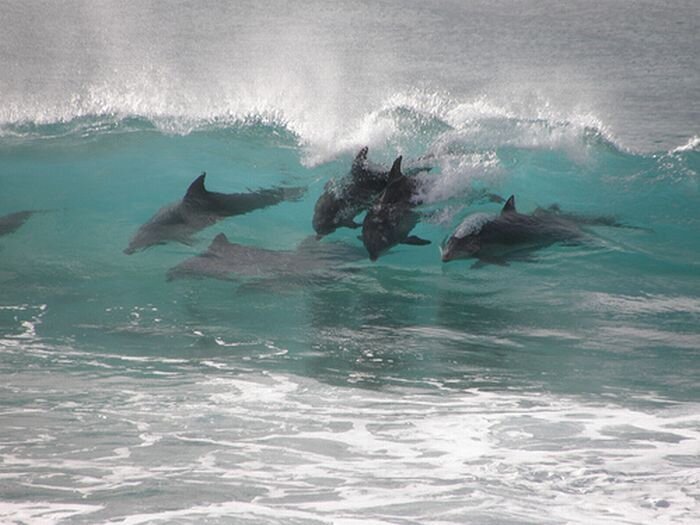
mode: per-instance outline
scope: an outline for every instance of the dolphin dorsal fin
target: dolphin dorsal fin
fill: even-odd
[[[206,176],[206,172],[204,172],[192,182],[187,191],[184,198],[186,200],[196,199],[200,199],[204,197],[208,192],[204,185],[204,181]]]
[[[390,171],[386,186],[379,198],[379,202],[383,204],[394,202],[401,199],[402,193],[401,189],[402,187],[401,180],[405,177],[401,172],[401,166],[402,156],[399,156],[394,162]]]
[[[368,147],[369,146],[364,146],[358,153],[355,158],[353,162],[353,164],[364,163],[367,161]]]
[[[364,146],[358,153],[353,161],[351,169],[351,173],[356,174],[360,174],[366,169],[367,165],[367,161],[368,147]]]
[[[391,183],[396,180],[402,177],[401,168],[402,156],[398,156],[395,160],[390,170],[388,179],[388,183]]]
[[[501,214],[510,213],[514,213],[516,212],[515,203],[515,199],[514,195],[511,195],[506,202],[501,212]]]
[[[220,233],[213,239],[213,243],[219,244],[226,243],[230,243],[227,237],[224,233]]]
[[[224,233],[219,233],[212,241],[209,247],[209,251],[215,251],[218,249],[222,248],[231,244],[227,237]]]

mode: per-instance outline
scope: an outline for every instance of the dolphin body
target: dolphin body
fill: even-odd
[[[350,172],[338,181],[332,179],[325,185],[324,190],[316,202],[312,222],[313,227],[319,237],[330,234],[340,227],[355,228],[362,226],[353,219],[361,212],[367,210],[387,186],[390,172],[375,166],[371,166],[367,159],[368,147],[363,147],[354,159]],[[416,167],[406,171],[408,175],[414,175],[422,171],[428,171],[431,167]],[[417,180],[411,179],[415,193],[418,184]]]
[[[129,255],[157,244],[164,244],[170,241],[179,242],[188,245],[192,243],[192,235],[226,217],[243,214],[287,200],[297,200],[304,192],[305,188],[279,188],[261,189],[253,192],[227,194],[208,191],[203,184],[207,173],[203,173],[192,182],[183,198],[179,201],[163,207],[147,222],[137,230],[124,252]]]
[[[562,213],[557,206],[546,209],[539,208],[529,215],[517,212],[515,205],[515,196],[510,196],[499,215],[480,213],[470,215],[459,225],[455,231],[443,244],[441,251],[443,263],[457,259],[475,258],[479,260],[475,266],[486,263],[507,265],[507,256],[546,247],[556,243],[577,243],[585,236],[585,232],[581,229],[580,225],[597,225],[616,226],[620,225],[611,217],[588,217]]]
[[[35,212],[29,210],[25,210],[5,215],[0,217],[0,237],[14,232],[26,222]]]
[[[425,245],[431,242],[409,234],[419,220],[419,214],[413,210],[416,204],[413,200],[415,189],[414,181],[410,179],[401,173],[401,163],[402,159],[400,155],[394,162],[390,171],[388,182],[384,190],[367,213],[363,222],[361,239],[372,261],[376,261],[378,257],[392,247],[398,244]]]
[[[224,280],[230,280],[234,278],[272,278],[281,277],[288,278],[335,271],[339,265],[361,259],[363,255],[360,249],[342,243],[321,243],[313,237],[306,240],[295,250],[274,250],[231,243],[224,234],[220,233],[215,237],[206,251],[186,260],[169,270],[167,274],[168,281],[185,278],[201,278],[206,277]]]

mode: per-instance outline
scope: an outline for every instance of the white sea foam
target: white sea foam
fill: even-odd
[[[585,303],[588,307],[595,309],[604,309],[628,315],[674,313],[700,314],[700,299],[695,297],[655,295],[651,294],[636,296],[620,295],[599,292],[588,294]]]
[[[671,150],[671,153],[679,153],[692,151],[696,151],[700,150],[700,136],[696,135],[688,139],[686,143]]]
[[[8,525],[13,524],[25,524],[29,523],[37,525],[52,525],[66,522],[66,520],[75,519],[82,516],[87,516],[101,509],[101,505],[93,505],[72,503],[68,504],[64,503],[40,502],[32,502],[13,503],[9,502],[0,502],[0,522]]]
[[[691,350],[696,350],[700,348],[700,333],[680,333],[673,331],[661,330],[631,326],[616,326],[614,327],[607,327],[600,330],[612,341],[618,341],[617,344],[624,347],[630,345],[635,348],[637,347],[656,346],[679,348],[683,348]]]
[[[15,319],[18,330],[14,333],[0,333],[0,347],[4,345],[16,347],[22,345],[22,342],[37,341],[36,327],[42,323],[42,319],[46,313],[48,308],[46,304],[33,305],[25,304],[19,305],[8,305],[0,306],[0,310],[12,312],[16,312]],[[27,313],[29,313],[28,318],[25,318]]]
[[[697,403],[665,404],[639,409],[602,399],[598,400],[524,392],[403,388],[380,391],[332,386],[299,377],[265,373],[229,374],[182,384],[183,399],[173,398],[174,390],[129,380],[105,406],[105,397],[116,385],[93,385],[94,396],[54,414],[47,431],[57,433],[64,415],[94,413],[96,423],[110,434],[119,428],[120,444],[94,436],[91,447],[85,448],[83,434],[92,426],[86,421],[72,432],[62,431],[62,451],[17,444],[0,450],[4,468],[18,475],[5,481],[53,502],[51,512],[100,512],[100,523],[167,523],[176,520],[223,519],[251,523],[361,523],[462,523],[469,520],[518,521],[553,523],[690,523],[700,518],[695,499],[700,477],[697,468],[697,443],[700,437]],[[49,516],[46,523],[57,522],[44,504],[21,500],[6,510],[7,517],[15,510],[29,517]],[[153,487],[171,496],[165,511],[138,496]],[[12,433],[22,432],[21,426],[45,415],[30,414],[14,422]],[[91,501],[109,502],[119,493],[119,504],[90,505]],[[185,493],[177,492],[181,486],[192,487]]]

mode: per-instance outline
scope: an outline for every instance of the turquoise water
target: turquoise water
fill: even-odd
[[[511,4],[395,5],[330,7],[310,2],[284,8],[213,4],[208,10],[185,2],[176,10],[130,5],[66,6],[9,4],[1,9],[13,23],[0,42],[8,68],[0,78],[0,217],[23,209],[36,211],[18,230],[0,237],[0,519],[4,523],[650,523],[694,523],[700,519],[700,169],[696,6],[689,2],[667,12],[662,5],[570,4],[568,12],[553,12],[546,3],[529,3],[529,14],[516,15]],[[366,144],[370,160],[389,166],[395,157],[430,159],[416,234],[433,242],[428,247],[399,245],[374,263],[363,257],[325,273],[301,269],[294,275],[166,280],[168,270],[204,250],[223,231],[231,242],[275,250],[293,250],[311,235],[313,206],[328,180],[346,174],[356,152]],[[554,204],[571,213],[614,216],[628,227],[588,227],[585,243],[550,246],[509,265],[472,268],[472,261],[441,262],[438,246],[470,212],[498,212],[498,205],[476,199],[484,191],[516,196],[520,212]],[[202,170],[211,191],[230,192],[281,185],[307,187],[304,198],[225,219],[200,232],[192,246],[170,243],[128,256],[122,253],[135,231],[165,204],[177,201]],[[323,240],[363,248],[356,230],[342,229]],[[30,14],[43,33],[28,31]]]

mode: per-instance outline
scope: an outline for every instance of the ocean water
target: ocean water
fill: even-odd
[[[0,217],[22,210],[35,211],[22,226],[0,237],[0,523],[473,524],[700,523],[700,9],[697,2],[412,2],[43,2],[0,4]],[[355,153],[366,144],[371,161],[389,166],[397,155],[430,161],[416,234],[432,241],[430,246],[397,246],[377,261],[352,260],[324,273],[302,268],[294,274],[167,280],[168,270],[205,250],[219,232],[235,243],[273,250],[293,250],[313,234],[310,217],[326,182],[347,173]],[[472,261],[440,262],[439,245],[469,213],[498,213],[498,205],[475,198],[485,191],[516,198],[520,212],[554,204],[571,213],[614,216],[626,227],[591,227],[583,244],[550,246],[507,266],[472,267]],[[122,253],[135,231],[163,205],[178,200],[202,170],[212,191],[231,192],[282,185],[307,187],[304,198],[225,219],[198,233],[192,246],[170,243],[128,256]],[[356,230],[342,229],[322,240],[363,248]]]

